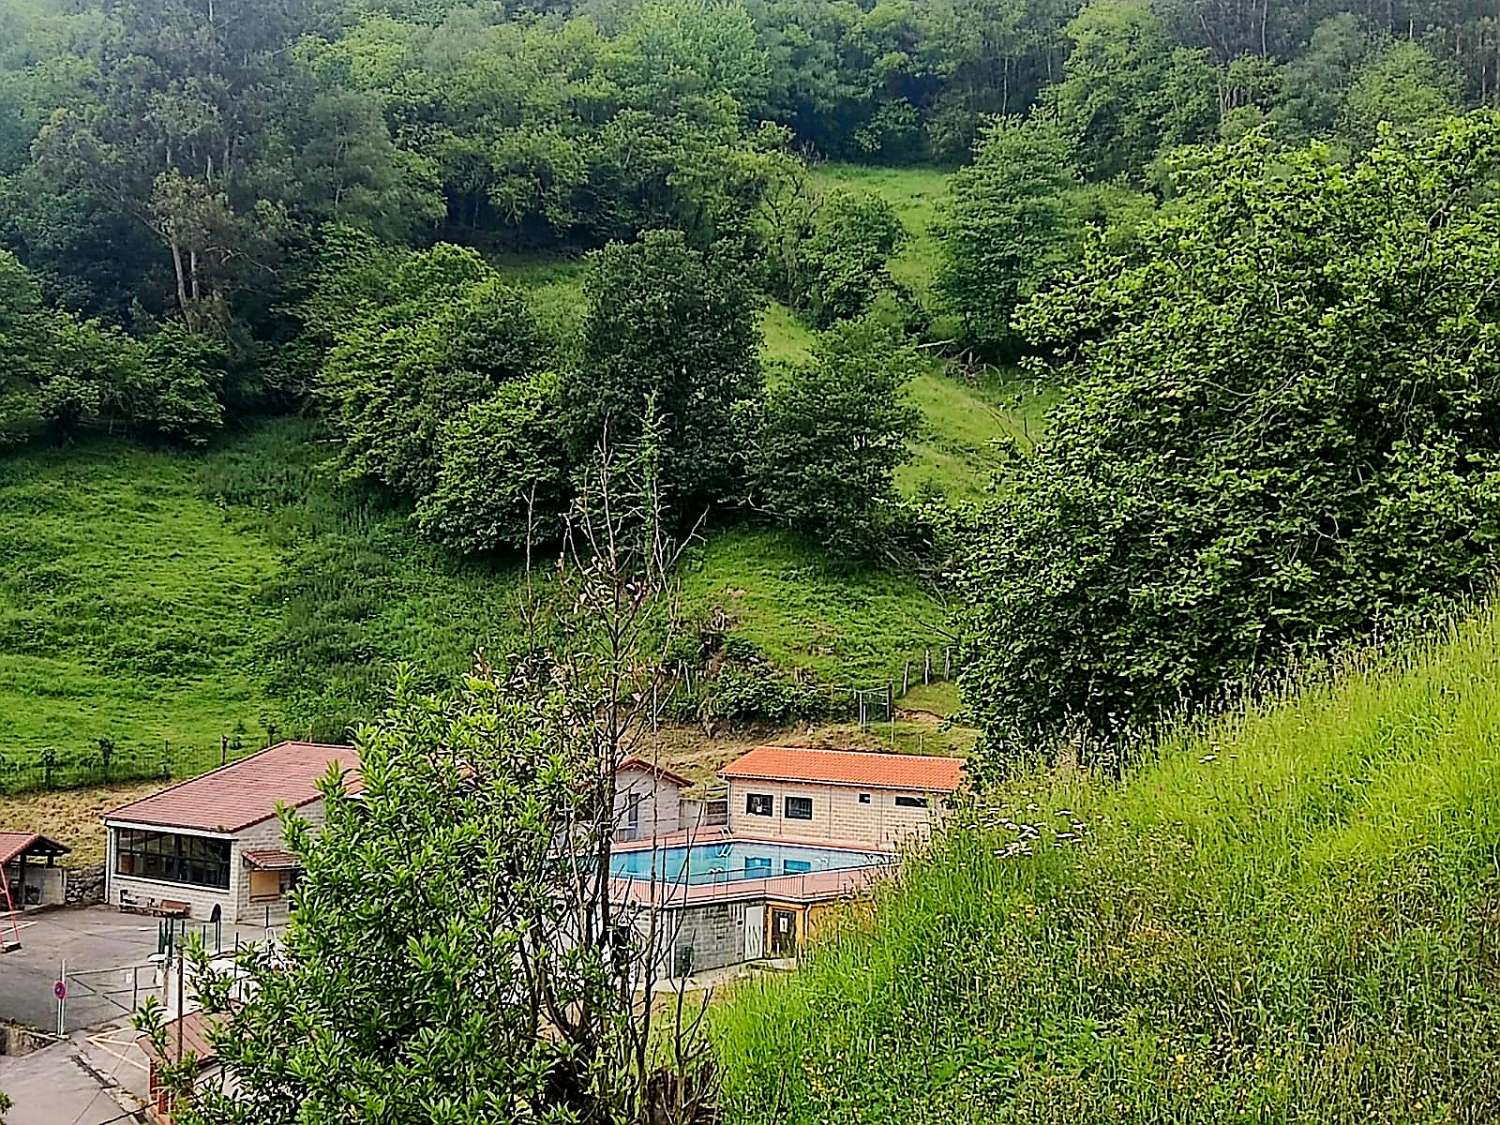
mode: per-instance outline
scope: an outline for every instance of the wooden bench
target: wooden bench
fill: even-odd
[[[157,917],[184,918],[190,914],[190,904],[184,901],[166,899],[158,900],[153,898],[139,899],[128,891],[122,890],[120,897],[119,907],[122,912],[144,914]]]

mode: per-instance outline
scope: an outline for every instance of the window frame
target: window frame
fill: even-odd
[[[123,878],[228,892],[231,882],[232,840],[152,829],[119,827],[114,829],[114,850],[113,873]]]
[[[814,805],[812,796],[792,795],[786,795],[783,799],[783,818],[787,820],[812,821],[814,817]],[[805,804],[806,811],[805,815],[800,811],[796,813],[792,812],[793,802],[798,802],[799,809]]]
[[[746,815],[769,817],[775,817],[775,794],[769,794],[746,792]]]
[[[897,794],[894,799],[895,807],[926,809],[930,807],[928,797],[924,795],[915,796],[903,794]]]

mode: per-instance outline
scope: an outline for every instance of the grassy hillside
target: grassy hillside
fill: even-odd
[[[416,539],[405,516],[372,495],[341,490],[320,468],[328,453],[313,423],[285,418],[224,439],[202,454],[148,450],[124,442],[102,441],[0,457],[0,756],[31,763],[48,746],[65,760],[93,752],[97,738],[112,740],[120,757],[197,747],[216,754],[221,734],[258,746],[272,733],[335,736],[379,704],[396,661],[409,661],[436,683],[463,673],[477,648],[504,655],[517,645],[517,563],[466,562]],[[774,661],[843,684],[882,681],[938,639],[942,610],[911,578],[884,572],[836,569],[813,548],[772,532],[740,529],[716,532],[693,552],[684,576],[690,605],[702,612],[718,603]]]
[[[1063,775],[1012,785],[880,897],[864,924],[853,918],[793,976],[743,986],[717,1018],[729,1122],[1475,1122],[1500,1120],[1500,725],[1500,618],[1489,612],[1426,652],[1360,666],[1284,701],[1173,739],[1116,786]]]

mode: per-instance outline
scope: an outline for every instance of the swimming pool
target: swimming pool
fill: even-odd
[[[654,873],[660,881],[695,885],[737,881],[880,865],[892,863],[895,856],[885,853],[779,843],[729,840],[701,845],[617,852],[612,856],[611,871],[616,878],[646,879]]]

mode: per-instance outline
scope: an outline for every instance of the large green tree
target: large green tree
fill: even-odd
[[[1010,322],[1016,307],[1078,255],[1082,226],[1069,194],[1081,179],[1074,166],[1071,145],[1063,128],[1049,115],[997,120],[984,134],[972,164],[953,175],[949,202],[938,226],[942,252],[936,285],[948,309],[958,317],[968,339],[992,355],[1006,349],[1015,338]]]
[[[1322,652],[1379,627],[1431,616],[1489,581],[1500,531],[1500,375],[1495,326],[1500,319],[1500,114],[1481,113],[1452,121],[1427,139],[1392,138],[1352,165],[1335,164],[1319,146],[1280,154],[1256,136],[1179,168],[1179,205],[1148,228],[1130,261],[1095,250],[1074,282],[1031,300],[1020,320],[1032,341],[1065,357],[1060,374],[1074,385],[1033,458],[1017,459],[998,500],[975,511],[959,541],[957,578],[965,599],[963,690],[993,749],[1026,749],[1074,727],[1114,742],[1176,708],[1198,706],[1303,652]]]
[[[811,361],[795,365],[774,382],[767,396],[764,423],[758,432],[753,459],[755,483],[761,502],[775,519],[819,542],[838,558],[873,554],[888,527],[895,502],[894,473],[910,456],[908,440],[919,418],[908,397],[907,386],[922,364],[919,355],[890,329],[866,320],[842,324],[820,336]]]
[[[379,304],[354,320],[329,353],[319,378],[318,391],[341,443],[339,460],[346,477],[375,480],[414,500],[433,490],[439,473],[438,440],[442,427],[469,407],[491,396],[503,383],[535,373],[544,365],[550,346],[518,291],[502,282],[474,251],[443,245],[409,258],[398,269],[391,294],[394,303]]]
[[[564,382],[563,397],[575,451],[580,457],[608,437],[611,443],[633,443],[651,422],[660,421],[660,479],[672,507],[684,515],[736,495],[743,479],[743,441],[737,415],[760,395],[761,381],[752,298],[734,263],[694,249],[679,231],[650,231],[633,243],[614,243],[594,255],[584,282],[585,309],[579,362]]]

